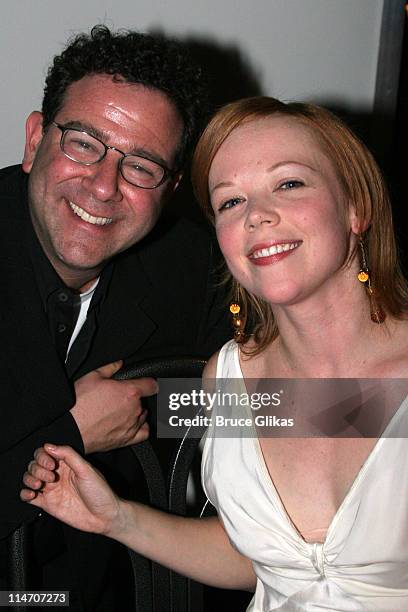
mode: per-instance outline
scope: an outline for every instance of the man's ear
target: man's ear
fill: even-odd
[[[41,112],[37,111],[33,111],[28,117],[26,123],[26,138],[24,154],[22,165],[24,172],[29,173],[32,167],[38,147],[43,137],[43,117]]]

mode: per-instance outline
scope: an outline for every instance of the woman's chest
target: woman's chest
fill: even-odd
[[[260,445],[267,470],[282,503],[291,521],[306,541],[324,541],[326,533],[337,511],[353,485],[362,467],[376,443],[376,439],[365,439],[293,438],[281,439],[265,438],[260,440]]]

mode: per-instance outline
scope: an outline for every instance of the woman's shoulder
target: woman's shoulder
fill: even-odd
[[[236,368],[238,356],[238,346],[235,340],[231,340],[224,344],[222,348],[211,356],[206,365],[203,371],[203,379],[205,380],[226,377],[224,378],[231,377],[231,365]],[[236,373],[237,377],[240,374]]]

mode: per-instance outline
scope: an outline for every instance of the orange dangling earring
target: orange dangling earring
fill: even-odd
[[[245,341],[245,334],[244,330],[245,326],[245,319],[240,315],[241,309],[240,305],[236,303],[231,303],[229,309],[232,314],[232,324],[234,328],[234,337],[235,341],[239,343]]]
[[[363,239],[360,237],[359,243],[361,256],[361,268],[357,276],[358,280],[363,283],[369,296],[371,320],[375,323],[379,324],[383,323],[386,317],[386,314],[376,300],[374,290],[372,287],[371,282]]]

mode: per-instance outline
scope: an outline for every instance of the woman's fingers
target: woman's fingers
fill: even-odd
[[[39,465],[49,470],[54,470],[57,466],[57,462],[49,453],[45,451],[44,447],[39,447],[34,453],[34,458]]]
[[[29,502],[33,500],[37,496],[37,492],[33,490],[29,489],[22,489],[20,492],[20,498],[22,501]]]
[[[25,472],[23,476],[23,482],[25,486],[35,491],[41,489],[43,485],[43,481],[37,478],[30,473],[29,472]]]
[[[35,478],[45,483],[55,482],[55,473],[52,469],[47,469],[39,465],[37,461],[34,460],[29,464],[26,472]]]
[[[86,477],[92,468],[90,464],[84,459],[74,450],[68,446],[57,446],[47,443],[44,446],[45,451],[52,456],[53,459],[58,461],[63,460],[70,469],[79,477]]]

